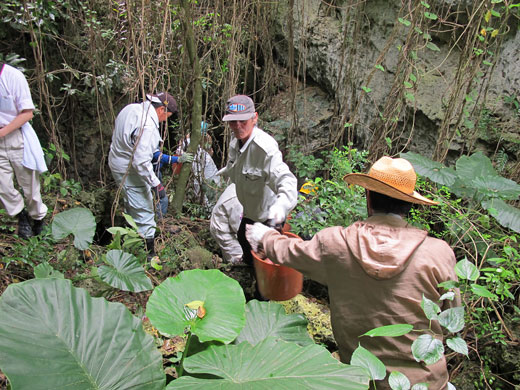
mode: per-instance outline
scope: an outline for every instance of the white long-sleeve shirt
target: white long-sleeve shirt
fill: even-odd
[[[140,186],[147,185],[151,187],[155,187],[161,183],[153,170],[152,161],[154,151],[159,147],[159,143],[162,141],[159,131],[159,120],[156,111],[149,101],[141,103],[129,104],[121,110],[116,119],[109,155],[109,167],[113,172],[124,173],[128,170],[127,185]]]
[[[238,140],[234,138],[230,143],[228,164],[219,172],[223,175],[229,177],[236,186],[237,196],[244,209],[244,217],[261,222],[267,220],[269,209],[275,203],[283,208],[287,215],[297,202],[297,180],[284,162],[276,140],[259,128],[255,127],[250,137],[244,145],[240,147]]]

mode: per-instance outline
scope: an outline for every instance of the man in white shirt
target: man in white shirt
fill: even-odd
[[[162,141],[159,130],[159,124],[166,121],[172,115],[177,112],[177,105],[175,99],[168,93],[163,92],[153,95],[147,95],[147,100],[141,103],[129,104],[122,109],[116,119],[109,155],[109,166],[115,181],[120,187],[122,192],[126,210],[134,220],[138,228],[138,232],[145,238],[147,249],[151,257],[155,255],[154,244],[154,239],[156,227],[153,199],[151,189],[158,195],[159,199],[165,197],[166,193],[164,188],[154,171],[152,163],[153,155]]]
[[[283,160],[278,144],[274,138],[256,126],[258,117],[253,101],[246,95],[237,95],[228,100],[226,106],[226,113],[222,120],[228,122],[234,136],[229,145],[229,155],[227,165],[219,171],[222,176],[229,177],[236,186],[237,197],[244,209],[241,223],[238,233],[238,240],[243,250],[243,259],[246,264],[252,264],[251,247],[245,236],[246,225],[261,222],[281,229],[290,210],[296,206],[298,193],[297,180]]]
[[[0,64],[0,199],[9,216],[18,216],[18,235],[22,238],[27,238],[41,233],[43,226],[43,219],[48,211],[41,197],[39,175],[47,170],[42,149],[37,136],[29,122],[33,117],[34,106],[27,81],[22,72],[6,64]],[[21,194],[14,186],[13,174],[22,189],[28,210],[24,209],[24,201]]]

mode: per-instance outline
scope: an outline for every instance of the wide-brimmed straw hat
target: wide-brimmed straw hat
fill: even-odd
[[[411,163],[403,158],[391,158],[385,156],[376,161],[372,166],[367,174],[357,173],[348,174],[343,178],[347,183],[359,185],[366,189],[386,195],[390,197],[417,204],[434,205],[439,203],[426,198],[415,191],[415,188],[417,176]]]

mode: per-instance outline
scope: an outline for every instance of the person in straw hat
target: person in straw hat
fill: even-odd
[[[421,308],[422,295],[436,303],[444,292],[437,284],[450,280],[456,280],[454,269],[456,262],[453,251],[445,241],[427,236],[427,232],[410,226],[403,217],[409,212],[412,204],[433,205],[437,203],[415,192],[416,174],[411,164],[406,159],[383,157],[374,163],[368,174],[355,173],[346,175],[344,179],[347,183],[361,186],[366,189],[368,218],[346,227],[330,227],[319,232],[309,241],[291,239],[260,223],[256,223],[247,229],[246,236],[254,250],[262,249],[273,262],[294,268],[311,278],[328,286],[333,331],[339,350],[341,361],[349,363],[353,352],[360,344],[373,353],[385,364],[388,372],[399,371],[407,376],[412,384],[426,382],[430,389],[447,389],[448,374],[445,358],[429,366],[416,362],[411,352],[411,344],[420,334],[413,332],[396,338],[384,337],[359,337],[373,328],[395,324],[411,324],[416,329],[431,329],[438,335],[442,335],[442,330],[437,321],[429,322]],[[444,300],[442,310],[461,305],[458,292],[454,301]],[[390,389],[386,379],[377,383],[377,389]]]

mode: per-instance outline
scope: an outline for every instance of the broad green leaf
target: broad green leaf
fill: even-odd
[[[457,160],[456,165],[456,170],[459,177],[469,178],[473,178],[483,176],[498,176],[489,158],[485,156],[482,152],[477,152],[470,156],[462,156]]]
[[[64,279],[64,275],[60,272],[54,269],[49,263],[45,262],[40,264],[33,269],[35,278],[40,279],[51,278]]]
[[[417,362],[424,361],[428,365],[433,364],[442,358],[444,354],[444,347],[442,341],[435,338],[429,334],[423,334],[418,337],[412,344],[412,354]]]
[[[111,227],[107,229],[106,230],[113,235],[120,233],[121,236],[123,236],[129,232],[129,229],[121,227],[117,227]]]
[[[427,390],[429,389],[429,385],[430,384],[422,382],[424,383],[418,383],[414,385],[413,386],[411,390]]]
[[[184,363],[185,370],[189,373],[200,377],[183,376],[173,381],[167,386],[166,390],[180,389],[185,390],[225,390],[263,390],[284,389],[313,390],[317,389],[340,390],[355,390],[368,389],[369,379],[365,369],[344,364],[334,359],[326,349],[314,344],[303,347],[269,337],[254,347],[246,342],[235,345],[210,346],[207,350],[187,357]]]
[[[417,80],[416,76],[412,73],[409,75],[409,79],[413,82],[415,83]]]
[[[451,332],[454,333],[461,331],[464,327],[464,307],[455,307],[447,309],[440,313],[438,317],[439,323]]]
[[[520,185],[509,179],[495,175],[493,176],[480,176],[473,179],[472,183],[477,190],[483,195],[490,198],[498,198],[506,200],[517,200],[520,196]]]
[[[13,389],[47,390],[51,389],[98,390],[123,389],[160,390],[165,387],[165,377],[162,365],[162,357],[155,345],[153,337],[145,333],[139,320],[132,315],[123,304],[107,302],[104,298],[91,298],[85,290],[73,287],[69,280],[59,279],[35,279],[10,285],[0,298],[0,368],[8,377]]]
[[[421,307],[423,310],[426,316],[429,320],[432,320],[437,319],[437,314],[441,312],[440,308],[436,303],[431,300],[427,298],[423,294],[421,303]]]
[[[425,7],[429,9],[430,7],[430,6],[427,2],[423,1],[421,1],[421,4]]]
[[[471,291],[475,294],[482,297],[491,299],[492,300],[498,300],[498,296],[491,292],[485,287],[477,284],[472,284],[471,287]]]
[[[152,324],[162,333],[169,336],[182,335],[187,327],[203,342],[216,340],[225,343],[230,343],[236,338],[244,326],[245,322],[245,298],[242,289],[236,280],[230,278],[218,270],[196,270],[182,271],[178,276],[167,279],[155,288],[148,301],[146,313]],[[202,319],[185,310],[191,310],[184,305],[196,300],[203,301],[206,313]]]
[[[409,379],[405,375],[400,372],[396,371],[392,371],[389,376],[388,382],[392,390],[410,390],[411,383],[410,383]]]
[[[413,166],[417,173],[430,179],[433,181],[442,185],[450,186],[457,180],[457,174],[453,169],[447,168],[442,164],[416,153],[410,152],[405,153],[401,153],[401,157],[409,161]]]
[[[143,268],[140,264],[138,260],[134,255],[118,250],[111,250],[106,255],[106,263],[109,264],[98,267],[98,274],[103,281],[113,287],[125,291],[140,292],[153,289],[153,285],[149,278],[147,277]]]
[[[285,310],[282,305],[274,302],[260,302],[256,300],[252,300],[247,303],[245,310],[246,318],[246,324],[234,342],[236,344],[246,341],[253,345],[257,344],[266,338],[270,336],[290,342],[294,342],[302,346],[312,344],[313,340],[308,333],[307,328],[308,320],[301,314],[286,314]]]
[[[489,199],[481,202],[482,207],[488,211],[501,225],[514,231],[517,233],[520,233],[520,209],[512,206],[506,203],[500,199]]]
[[[378,337],[398,337],[407,334],[413,330],[413,325],[407,324],[393,324],[395,325],[380,326],[382,327],[375,328],[363,334],[363,336]]]
[[[74,246],[79,249],[82,250],[88,249],[89,245],[92,243],[96,227],[95,219],[91,211],[85,208],[74,208],[59,213],[54,218],[52,222],[52,234],[54,239],[59,240],[64,238],[70,234],[74,234]]]
[[[137,225],[134,220],[129,214],[123,213],[123,215],[126,221],[133,229],[137,231],[138,229]]]
[[[384,363],[372,353],[360,345],[353,352],[350,363],[353,366],[362,367],[366,369],[370,374],[370,380],[383,380],[386,376],[386,369]]]
[[[454,338],[450,338],[446,340],[446,343],[448,347],[454,351],[462,354],[468,357],[468,348],[466,342],[460,337],[456,337]]]
[[[480,275],[478,268],[472,263],[465,258],[456,263],[455,270],[458,277],[462,279],[474,281],[477,280]]]
[[[370,93],[372,91],[371,88],[364,86],[362,86],[363,91],[366,93]]]
[[[375,68],[379,70],[384,72],[385,70],[383,66],[379,64],[375,65]]]
[[[403,83],[404,87],[409,89],[412,88],[413,88],[413,84],[407,81],[404,81]]]
[[[437,20],[438,18],[438,16],[434,13],[428,12],[424,12],[425,17],[431,20]]]

